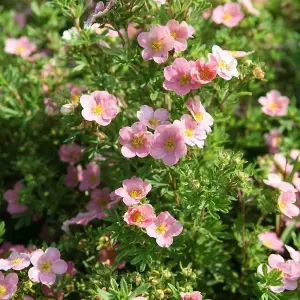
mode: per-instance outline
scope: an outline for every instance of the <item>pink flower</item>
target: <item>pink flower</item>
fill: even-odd
[[[156,159],[162,159],[165,164],[171,166],[176,164],[181,157],[185,156],[187,152],[187,148],[185,144],[183,132],[180,125],[172,124],[170,125],[161,125],[156,128],[154,136],[154,141],[152,145],[151,156]]]
[[[203,11],[202,15],[205,20],[209,19],[211,17],[213,10],[213,8],[211,7],[209,8],[204,11]]]
[[[60,157],[60,160],[63,162],[73,164],[77,163],[80,158],[82,154],[83,147],[82,147],[75,143],[71,144],[65,144],[61,145],[58,152]]]
[[[119,141],[122,146],[121,151],[124,157],[131,158],[137,156],[143,158],[149,155],[153,139],[153,134],[147,130],[147,126],[140,122],[136,122],[130,127],[124,127],[120,129],[119,134],[120,134]]]
[[[141,31],[141,29],[138,29],[136,28],[137,24],[133,23],[129,23],[127,27],[127,34],[129,39],[134,39]]]
[[[291,173],[293,169],[293,165],[287,163],[287,159],[286,158],[283,154],[279,153],[276,153],[273,157],[273,159],[275,163],[276,167],[278,167],[281,172],[285,174],[289,174]]]
[[[180,293],[181,299],[184,300],[202,300],[202,296],[200,292],[196,291],[189,293]]]
[[[240,4],[236,3],[226,3],[224,6],[220,5],[218,6],[213,10],[212,19],[216,24],[221,24],[221,23],[228,27],[234,27],[238,25],[240,21],[244,18],[244,14],[241,10]]]
[[[215,78],[217,74],[218,66],[217,62],[214,56],[209,56],[209,61],[207,62],[201,59],[196,60],[194,68],[191,69],[191,77],[194,81],[199,83],[202,84],[206,84],[210,82]]]
[[[175,53],[177,53],[183,51],[187,49],[187,39],[191,37],[195,31],[193,27],[189,25],[185,22],[184,21],[179,24],[179,22],[175,20],[169,20],[166,26],[169,30],[170,31],[170,35],[174,38],[175,42],[174,45]]]
[[[147,298],[143,297],[136,297],[132,298],[132,300],[147,300]]]
[[[152,129],[156,129],[157,126],[171,124],[168,120],[170,115],[168,111],[165,109],[158,109],[154,111],[152,107],[145,105],[143,105],[137,113],[137,117],[139,120],[141,122],[147,126]]]
[[[244,51],[235,51],[223,50],[224,52],[229,54],[235,58],[241,58],[249,55],[255,52],[255,51],[246,52]]]
[[[17,289],[18,279],[18,275],[15,273],[10,273],[6,275],[6,277],[5,278],[2,272],[0,272],[0,299],[10,299],[12,295],[16,293]]]
[[[257,16],[261,13],[255,8],[254,7],[251,0],[238,0],[239,3],[251,14],[255,16]]]
[[[80,172],[78,177],[80,182],[79,189],[80,191],[84,191],[90,189],[95,189],[100,183],[100,166],[99,166],[93,162],[90,162],[85,170],[83,170]]]
[[[23,300],[34,300],[34,298],[30,296],[26,295],[24,295],[23,298]]]
[[[142,52],[142,56],[144,60],[149,60],[153,59],[157,63],[164,63],[168,58],[168,52],[174,48],[174,44],[175,42],[174,38],[170,35],[170,31],[167,27],[159,25],[154,25],[150,30],[150,32],[143,32],[139,34],[137,40],[140,46],[144,48]]]
[[[286,245],[287,246],[285,246],[290,255],[290,256],[295,262],[300,263],[300,252],[295,250],[291,247]]]
[[[99,1],[96,5],[95,9],[94,14],[98,14],[97,13],[104,10],[105,9],[105,5],[103,1]]]
[[[299,266],[296,262],[290,261],[285,262],[283,258],[279,255],[271,254],[268,259],[268,263],[269,265],[267,267],[268,273],[273,269],[277,269],[281,271],[282,273],[282,284],[279,286],[270,286],[270,290],[274,292],[275,293],[280,293],[284,291],[285,290],[295,290],[297,287],[297,280],[300,276],[299,269],[300,271]],[[259,274],[263,275],[262,266],[263,265],[259,265],[257,271]]]
[[[115,189],[115,194],[123,198],[123,202],[128,206],[135,205],[133,204],[138,204],[150,191],[152,187],[151,184],[148,183],[144,181],[140,178],[135,176],[130,179],[127,179],[123,181],[123,187],[116,190]]]
[[[178,124],[181,126],[184,133],[184,140],[187,145],[191,146],[195,146],[195,145],[200,148],[203,148],[204,144],[204,140],[207,138],[205,131],[201,125],[196,121],[193,120],[191,116],[190,116],[186,114],[181,117],[180,121],[176,120],[173,124]]]
[[[68,261],[67,264],[67,269],[66,273],[67,277],[74,277],[77,273],[78,272],[73,261]]]
[[[79,181],[78,176],[78,174],[80,171],[81,173],[79,165],[78,167],[74,167],[73,165],[69,165],[67,170],[67,174],[65,180],[65,185],[68,187],[73,187],[77,186],[77,185]]]
[[[102,189],[94,189],[91,193],[91,201],[87,204],[87,208],[86,206],[88,212],[96,212],[97,214],[97,218],[100,219],[104,216],[108,216],[106,215],[108,214],[104,213],[103,209],[106,208],[108,209],[108,205],[110,201],[110,197],[109,190],[108,188],[104,188]]]
[[[300,150],[296,149],[292,149],[290,153],[290,157],[294,160],[300,162]]]
[[[77,86],[73,84],[67,84],[67,87],[70,91],[70,99],[72,103],[76,106],[77,106],[80,99],[80,97],[83,91],[89,89],[85,86]]]
[[[194,100],[193,98],[189,98],[187,102],[185,103],[188,109],[191,113],[193,117],[203,128],[207,133],[211,132],[211,128],[210,128],[213,124],[213,120],[212,116],[208,113],[207,113],[205,109],[202,105],[199,97],[194,97]]]
[[[166,4],[166,0],[154,0],[156,3],[161,4]]]
[[[263,232],[265,233],[260,233],[258,236],[259,240],[261,241],[263,245],[270,249],[275,250],[273,251],[283,252],[284,250],[283,246],[283,242],[278,238],[275,232]]]
[[[145,204],[141,205],[136,205],[128,208],[128,209],[124,216],[124,220],[127,224],[131,225],[135,225],[142,228],[146,228],[150,226],[153,222],[155,218],[154,210],[153,209],[152,205],[148,204]]]
[[[169,212],[166,211],[159,214],[151,225],[150,225],[146,228],[148,236],[155,238],[157,243],[160,247],[169,247],[173,242],[173,237],[177,236],[182,232],[183,228],[182,224],[173,217]]]
[[[8,242],[4,242],[0,247],[0,257],[6,257],[7,253],[11,251],[17,252],[18,253],[27,252],[26,248],[22,245],[13,245],[12,243]]]
[[[281,212],[285,215],[290,218],[296,217],[298,216],[300,212],[299,208],[296,205],[292,204],[296,202],[296,195],[294,192],[290,191],[282,191],[278,199],[278,205]]]
[[[22,187],[23,187],[21,182],[17,182],[12,190],[8,190],[4,193],[3,197],[6,202],[8,202],[7,210],[9,214],[16,214],[25,212],[28,208],[26,205],[21,204],[17,202],[17,200],[19,193],[22,189]]]
[[[98,217],[98,213],[94,211],[91,212],[87,212],[83,213],[81,212],[77,214],[77,216],[69,220],[66,220],[63,224],[61,228],[63,231],[68,232],[69,232],[69,225],[75,225],[73,224],[82,225],[87,225],[88,223]]]
[[[4,50],[6,53],[18,55],[23,57],[27,57],[31,55],[30,54],[36,50],[36,46],[32,43],[30,41],[27,37],[23,36],[18,39],[10,38],[6,39],[5,44],[5,48]]]
[[[273,128],[269,133],[264,135],[265,141],[268,146],[268,149],[269,153],[273,153],[271,154],[278,152],[281,141],[282,140],[281,135],[278,129],[277,128]]]
[[[279,91],[275,90],[272,90],[266,94],[266,97],[261,97],[257,100],[262,106],[262,111],[266,114],[270,116],[283,116],[287,114],[287,111],[289,103],[289,98],[285,96],[282,96]]]
[[[40,282],[47,285],[52,285],[56,280],[56,275],[60,275],[66,273],[68,267],[66,262],[60,258],[60,253],[58,249],[52,247],[48,247],[45,252],[43,250],[39,249],[35,251],[31,254],[30,260],[33,265],[33,267],[29,269],[28,275],[30,279],[34,282]]]
[[[4,270],[6,271],[10,269],[17,270],[21,270],[29,266],[30,264],[30,259],[28,254],[24,253],[18,253],[13,251],[7,259],[0,259],[0,270]]]
[[[237,69],[237,61],[232,55],[232,54],[227,51],[222,50],[219,46],[215,45],[212,48],[212,54],[209,54],[209,60],[211,56],[213,56],[217,62],[218,66],[218,68],[217,72],[219,76],[226,80],[231,80],[233,76],[238,78],[239,74],[239,73]]]
[[[45,112],[45,114],[52,117],[58,114],[59,113],[59,109],[58,108],[57,103],[53,102],[50,98],[48,98],[44,100]]]
[[[300,178],[299,173],[296,172],[293,177],[293,178],[292,182],[294,186],[295,186],[299,193],[300,191]]]
[[[292,184],[284,181],[283,182],[279,175],[275,174],[269,174],[268,176],[268,180],[263,180],[265,184],[266,184],[273,187],[278,189],[281,191],[288,191],[297,192],[297,191]]]
[[[96,91],[89,95],[82,95],[80,98],[80,103],[83,107],[82,114],[83,118],[89,121],[95,121],[102,126],[106,126],[111,123],[111,120],[116,117],[119,112],[119,108],[117,105],[118,101],[116,97],[112,95],[105,91]]]
[[[191,76],[191,71],[195,66],[195,62],[191,61],[188,61],[184,58],[176,58],[172,65],[165,68],[164,73],[165,80],[162,86],[167,90],[171,90],[175,91],[179,95],[186,95],[191,90],[198,89],[201,85],[201,84],[193,80]]]

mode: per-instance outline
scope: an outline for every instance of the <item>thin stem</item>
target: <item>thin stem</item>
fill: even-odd
[[[1,73],[0,75],[0,79],[4,86],[5,85],[7,88],[11,93],[18,101],[23,107],[24,105],[24,103],[21,97],[16,89],[15,89],[11,86],[9,84],[6,80],[2,75]]]
[[[242,222],[242,247],[243,261],[246,261],[246,239],[245,222],[245,202],[242,196],[242,192],[239,190],[237,191],[239,200],[241,204],[241,208]]]

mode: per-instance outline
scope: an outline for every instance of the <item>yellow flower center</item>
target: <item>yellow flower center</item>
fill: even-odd
[[[162,47],[162,41],[156,40],[158,41],[153,41],[151,45],[152,50],[156,51],[161,49]]]
[[[221,60],[219,64],[219,68],[224,68],[222,69],[230,70],[230,66],[223,60]]]
[[[175,39],[177,39],[177,33],[175,32],[171,32],[170,35]]]
[[[154,118],[153,118],[149,120],[149,124],[152,126],[156,126],[158,122],[158,120]]]
[[[272,247],[273,243],[271,242],[273,241],[267,240],[264,241],[265,246],[270,247]]]
[[[136,211],[138,212],[135,212],[132,218],[135,223],[141,223],[143,221],[143,217],[140,212]]]
[[[192,137],[193,136],[193,132],[191,128],[189,128],[185,130],[185,136]]]
[[[138,149],[139,148],[143,145],[143,141],[141,136],[136,136],[132,139],[131,144],[133,147]]]
[[[98,104],[93,108],[93,113],[97,115],[101,115],[103,110],[101,106]]]
[[[232,19],[232,15],[229,13],[225,13],[222,18],[224,22],[225,21],[228,21]]]
[[[25,260],[21,258],[17,258],[13,260],[12,259],[11,264],[15,265],[20,264]]]
[[[284,209],[286,206],[286,204],[282,202],[279,203],[279,208]]]
[[[173,151],[175,147],[175,143],[173,139],[171,138],[167,139],[167,140],[165,144],[165,147],[166,151]]]
[[[273,102],[269,104],[269,108],[273,109],[277,109],[278,107],[277,103]]]
[[[76,94],[72,94],[74,95],[71,95],[71,101],[75,103],[78,103],[80,98],[80,95]]]
[[[140,190],[133,190],[129,193],[130,197],[134,198],[141,197],[142,194]]]
[[[40,267],[42,270],[42,271],[46,272],[50,272],[51,270],[51,263],[48,261],[43,262],[40,266]]]
[[[164,224],[160,224],[155,228],[157,229],[155,229],[158,234],[164,234],[166,231],[166,226]]]
[[[180,79],[180,80],[181,85],[184,85],[189,83],[190,82],[190,78],[189,74],[184,74]]]
[[[5,286],[4,285],[0,285],[0,295],[1,297],[5,295],[7,290]]]
[[[19,54],[21,54],[25,49],[22,45],[18,45],[16,48],[16,52]]]
[[[200,73],[200,78],[206,80],[210,79],[209,78],[209,72],[206,70],[201,70]]]
[[[201,112],[197,112],[195,115],[195,119],[198,121],[204,120],[203,119],[203,114]]]
[[[94,175],[90,175],[88,178],[89,183],[94,184],[98,183],[97,182],[97,177]]]
[[[234,57],[236,57],[237,53],[237,51],[230,51],[230,54]]]

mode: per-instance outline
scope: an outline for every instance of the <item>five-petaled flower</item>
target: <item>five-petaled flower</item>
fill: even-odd
[[[149,227],[153,222],[155,218],[154,210],[153,209],[152,205],[148,204],[145,204],[141,205],[136,205],[128,208],[128,209],[124,216],[124,219],[126,223],[131,225],[135,225],[142,228],[149,228]]]

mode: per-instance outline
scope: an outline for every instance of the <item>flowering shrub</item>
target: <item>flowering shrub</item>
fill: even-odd
[[[1,164],[0,187],[0,299],[89,299],[118,300],[173,299],[197,300],[206,299],[299,299],[300,257],[300,132],[299,95],[300,62],[299,57],[300,5],[298,0],[240,0],[236,1],[176,0],[48,0],[16,1],[1,1],[0,10],[0,114]]]

